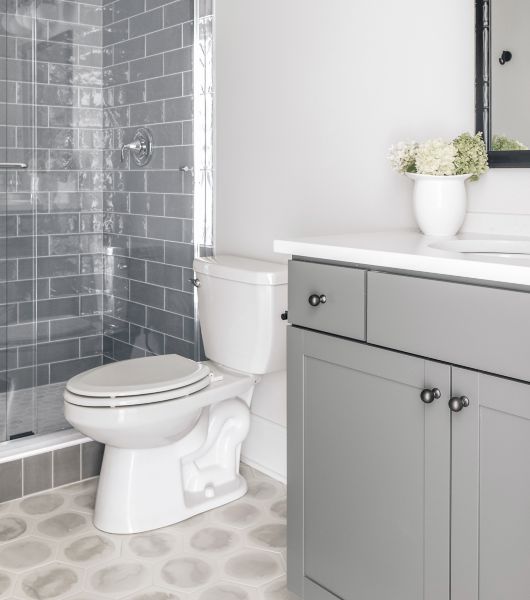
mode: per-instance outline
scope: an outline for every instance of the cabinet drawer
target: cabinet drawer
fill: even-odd
[[[365,271],[353,268],[327,265],[298,261],[290,261],[289,268],[288,306],[290,323],[325,332],[358,339],[365,340]],[[320,302],[316,307],[311,305],[309,298],[315,295],[319,298],[325,295],[325,303]]]
[[[530,293],[381,273],[369,272],[367,280],[367,342],[484,371],[524,380],[530,380],[529,341],[530,337]]]

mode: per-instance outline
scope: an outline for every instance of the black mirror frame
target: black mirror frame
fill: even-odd
[[[489,166],[505,168],[530,168],[530,151],[491,151],[491,144],[491,19],[491,0],[475,0],[475,41],[476,57],[475,80],[475,128],[477,133],[482,131],[488,152]]]

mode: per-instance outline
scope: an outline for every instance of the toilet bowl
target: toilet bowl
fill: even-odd
[[[205,351],[211,360],[196,362],[177,355],[143,357],[104,365],[73,377],[67,384],[64,394],[64,416],[75,428],[105,446],[94,516],[94,525],[105,532],[128,534],[164,527],[239,498],[247,492],[246,482],[239,474],[241,445],[249,431],[251,396],[262,374],[285,368],[285,323],[279,318],[286,306],[287,271],[282,265],[229,256],[200,259],[193,262],[199,284],[198,299]]]

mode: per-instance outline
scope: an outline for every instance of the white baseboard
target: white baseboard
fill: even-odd
[[[249,435],[243,444],[241,460],[250,466],[283,483],[286,483],[287,441],[287,435],[286,428],[261,417],[255,415],[251,415],[251,423]]]

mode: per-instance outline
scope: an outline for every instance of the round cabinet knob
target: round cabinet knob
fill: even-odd
[[[441,397],[441,393],[439,389],[434,387],[431,391],[431,389],[423,389],[420,395],[421,399],[425,404],[429,404],[433,402],[435,399],[439,399]]]
[[[454,397],[449,400],[449,407],[452,412],[460,412],[463,408],[468,407],[470,403],[468,398],[465,395],[460,397]]]
[[[324,295],[313,294],[309,297],[308,301],[311,306],[316,307],[327,302],[327,297]]]

